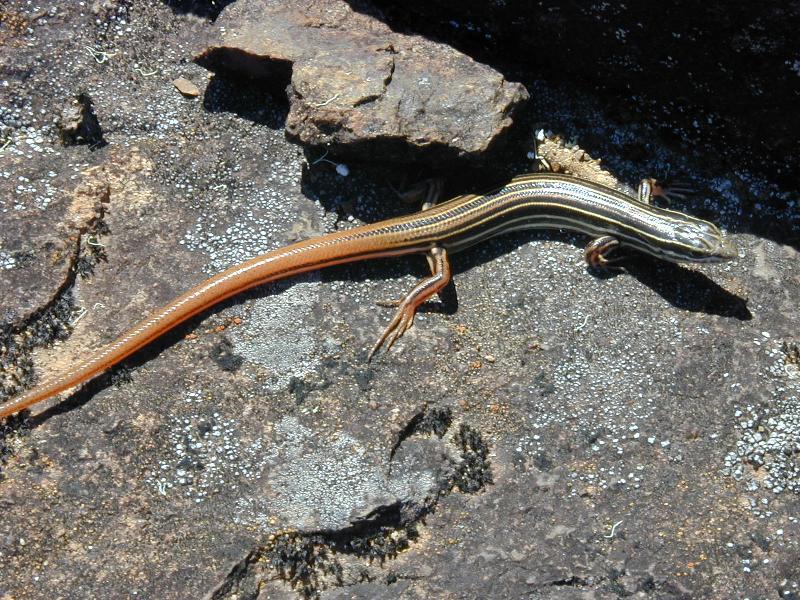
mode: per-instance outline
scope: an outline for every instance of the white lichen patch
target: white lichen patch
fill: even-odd
[[[214,202],[197,203],[198,216],[195,224],[179,243],[191,250],[204,252],[210,258],[205,272],[212,274],[286,244],[286,232],[294,230],[303,216],[296,212],[297,192],[300,188],[301,164],[294,156],[287,156],[285,161],[271,163],[265,178],[271,185],[266,189],[260,189],[246,182],[238,182],[234,190],[226,182],[220,182],[213,187]],[[193,186],[191,178],[188,173],[185,181],[177,184],[180,189],[191,197]],[[234,165],[231,172],[235,173],[239,170]],[[233,210],[223,210],[224,206],[230,206]],[[312,234],[310,224],[308,234]]]
[[[647,297],[656,293],[629,278],[598,279],[588,274],[579,251],[560,242],[537,240],[524,247],[521,251],[495,259],[489,267],[478,267],[488,273],[479,283],[484,294],[459,307],[459,318],[477,322],[472,327],[528,333],[529,338],[552,349],[559,347],[558,362],[549,366],[543,380],[534,382],[524,392],[538,398],[535,409],[529,416],[529,425],[535,430],[568,424],[571,429],[605,432],[598,444],[618,448],[613,439],[625,442],[640,437],[640,429],[661,401],[662,391],[655,382],[666,354],[675,356],[684,344],[685,329],[692,326],[674,317],[654,319]],[[622,311],[637,327],[631,334],[621,338],[616,331],[618,315]],[[511,351],[502,345],[525,343],[517,338],[505,340],[490,330],[486,337],[497,338],[500,354]],[[535,328],[527,332],[525,323],[531,318],[535,314]],[[548,442],[539,439],[532,447],[544,448]],[[614,297],[614,302],[598,302],[603,297]],[[569,291],[569,298],[564,300],[565,290]]]
[[[315,355],[316,341],[320,336],[308,324],[313,323],[312,310],[318,298],[319,284],[315,274],[295,283],[273,285],[265,288],[267,295],[247,303],[242,321],[245,325],[230,330],[230,338],[234,345],[234,353],[248,360],[268,368],[274,374],[267,383],[268,389],[277,390],[286,386],[292,378],[300,378],[317,370],[319,360]]]
[[[271,185],[258,187],[245,178],[238,178],[238,165],[228,166],[226,171],[209,175],[218,182],[210,187],[213,202],[197,202],[194,198],[194,189],[202,184],[195,181],[193,173],[186,173],[176,187],[197,212],[196,220],[179,243],[190,250],[203,253],[209,258],[204,272],[211,275],[298,239],[316,235],[324,213],[321,207],[312,203],[301,203],[297,199],[303,165],[296,153],[283,149],[280,157],[273,157],[263,176]],[[317,300],[317,283],[307,277],[302,280],[268,285],[259,290],[264,296],[243,303],[232,310],[241,318],[241,325],[230,331],[235,353],[250,362],[265,366],[274,376],[267,381],[267,388],[274,390],[285,387],[292,378],[300,378],[318,369],[318,360],[314,354],[316,337],[308,324],[313,322],[310,316]],[[278,144],[279,131],[266,135],[274,135]],[[303,206],[303,211],[298,213],[297,206]]]
[[[424,496],[435,484],[434,474],[427,470],[419,470],[412,465],[396,464],[390,476],[383,470],[373,451],[367,448],[358,440],[345,433],[338,433],[325,439],[313,430],[304,426],[294,417],[285,417],[275,427],[276,440],[266,453],[267,466],[261,475],[260,493],[242,497],[238,500],[235,521],[240,524],[270,530],[278,523],[285,527],[321,529],[336,529],[347,526],[358,516],[363,516],[375,506],[393,502],[400,498]]]
[[[724,458],[724,472],[735,479],[744,482],[750,492],[771,491],[773,496],[785,491],[800,493],[800,383],[797,373],[797,366],[777,341],[765,342],[767,355],[772,360],[767,367],[765,376],[779,383],[773,390],[774,400],[771,406],[747,405],[736,409],[733,415],[736,429],[740,435],[735,447]],[[768,516],[769,497],[759,501],[753,497],[751,504],[752,511],[760,515]]]
[[[15,257],[11,254],[1,249],[0,250],[0,270],[9,270],[15,268],[17,265],[17,261]]]

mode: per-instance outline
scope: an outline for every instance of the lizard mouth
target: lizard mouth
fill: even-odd
[[[719,241],[714,253],[715,258],[721,261],[730,260],[738,257],[738,248],[730,238],[726,238],[722,237]]]
[[[686,258],[691,262],[721,262],[738,258],[738,249],[734,242],[728,237],[724,235],[714,224],[703,221],[689,225],[679,226],[675,229],[675,237],[683,244],[692,248],[691,258]]]

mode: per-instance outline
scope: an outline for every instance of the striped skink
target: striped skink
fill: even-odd
[[[638,197],[564,174],[540,173],[520,176],[484,194],[460,196],[409,215],[312,238],[263,254],[206,280],[158,310],[69,371],[44,382],[0,408],[1,419],[84,382],[111,367],[182,322],[229,297],[261,284],[341,263],[418,253],[427,255],[432,273],[420,282],[397,304],[398,310],[372,350],[370,357],[385,344],[387,349],[411,327],[417,308],[447,285],[451,276],[448,255],[501,233],[532,228],[551,228],[572,230],[593,236],[584,254],[589,265],[606,266],[615,252],[628,248],[671,262],[717,262],[737,257],[737,249],[712,223],[675,211],[651,205],[651,180],[642,181]]]

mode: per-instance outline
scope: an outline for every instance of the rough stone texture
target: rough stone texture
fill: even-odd
[[[723,266],[679,267],[636,259],[620,274],[593,276],[582,263],[583,237],[550,232],[503,237],[454,257],[455,287],[441,311],[424,312],[392,353],[368,365],[364,356],[391,314],[374,303],[406,293],[428,267],[421,258],[352,265],[255,290],[193,320],[133,359],[117,373],[0,430],[0,598],[295,598],[318,593],[324,598],[791,598],[798,593],[800,378],[798,353],[800,262],[788,240],[752,234],[761,220],[796,227],[798,215],[772,181],[706,167],[649,139],[646,124],[606,121],[603,101],[576,92],[572,83],[527,82],[536,92],[525,137],[544,127],[586,147],[626,183],[667,170],[687,174],[700,193],[674,205],[732,230],[742,257]],[[262,85],[217,77],[202,99],[184,99],[171,84],[180,75],[200,84],[207,73],[189,59],[207,44],[208,23],[157,2],[55,3],[38,8],[13,0],[0,8],[0,132],[9,143],[0,152],[0,256],[0,270],[5,348],[16,347],[16,362],[34,358],[38,374],[58,369],[212,272],[293,240],[406,211],[390,202],[396,168],[368,173],[357,167],[344,179],[328,163],[308,164],[284,135],[285,108],[270,102]],[[91,94],[108,146],[61,146],[55,120],[78,88]],[[502,163],[449,180],[453,194],[530,168],[525,149],[515,145]],[[29,341],[62,336],[70,337],[31,353]],[[25,367],[7,382],[16,388],[31,372]],[[634,161],[626,149],[647,148]],[[64,249],[53,261],[48,248]]]
[[[378,19],[355,12],[342,0],[239,0],[225,9],[216,22],[223,32],[222,41],[205,50],[196,60],[214,71],[234,72],[265,79],[274,90],[289,87],[290,108],[286,124],[287,135],[304,145],[315,147],[332,146],[336,155],[373,162],[376,155],[390,161],[423,159],[450,162],[480,157],[508,131],[513,116],[529,96],[522,85],[506,81],[499,73],[446,46],[421,37],[396,34]]]
[[[58,126],[62,142],[66,145],[79,144],[89,144],[97,146],[103,143],[102,129],[93,110],[91,99],[87,94],[80,94],[69,101],[62,111],[61,117]]]

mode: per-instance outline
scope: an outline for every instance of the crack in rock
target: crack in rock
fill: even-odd
[[[232,566],[227,576],[205,597],[210,600],[256,599],[265,583],[281,581],[287,583],[303,598],[316,598],[325,589],[380,579],[385,575],[380,568],[384,563],[410,547],[419,535],[420,520],[435,510],[440,498],[455,490],[473,495],[492,482],[491,466],[488,457],[488,446],[479,432],[464,422],[454,426],[450,408],[433,406],[425,408],[411,418],[391,451],[390,464],[403,462],[407,464],[436,460],[449,463],[439,468],[426,493],[377,505],[362,517],[351,518],[349,524],[338,528],[307,531],[289,530],[270,535],[265,544],[250,551],[247,556]]]

